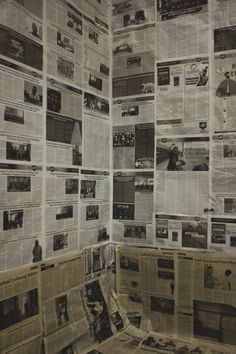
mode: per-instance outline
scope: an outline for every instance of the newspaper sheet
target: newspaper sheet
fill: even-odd
[[[236,83],[235,78],[236,74],[235,70],[236,60],[236,54],[234,53],[228,54],[227,52],[220,55],[215,55],[214,85],[214,95],[215,99],[214,103],[215,111],[215,121],[214,128],[215,132],[235,132],[236,128],[234,116],[234,112],[236,89]]]
[[[78,239],[77,241],[78,224],[77,220],[79,187],[79,173],[78,169],[72,168],[67,168],[47,167],[46,192],[46,198],[48,205],[46,221],[47,221],[46,228],[47,233],[46,236],[46,258],[52,257],[72,251],[77,249]],[[73,208],[72,212],[69,213],[70,209],[66,204],[71,204]],[[73,218],[74,222],[70,222],[70,217]],[[61,206],[63,201],[66,206]],[[55,214],[55,208],[57,208],[56,215]],[[52,218],[56,218],[53,223]]]
[[[160,59],[181,57],[195,55],[200,55],[208,53],[209,48],[208,43],[209,24],[208,19],[208,0],[201,0],[187,1],[179,0],[175,1],[161,0],[157,0],[157,22],[156,27],[157,31],[156,42],[156,56],[158,60]]]
[[[143,123],[145,124],[126,125],[113,127],[113,168],[116,169],[124,168],[127,169],[150,169],[154,167],[154,123]]]
[[[158,246],[166,248],[195,249],[207,249],[208,245],[208,219],[206,218],[195,216],[175,215],[155,214],[155,240]]]
[[[41,310],[38,269],[35,265],[31,267],[23,268],[19,271],[15,270],[11,272],[2,273],[0,277],[0,351],[10,352],[16,350],[15,347],[23,344],[27,341],[33,341],[33,343],[28,345],[32,349],[32,353],[36,353],[36,346],[39,350],[39,340],[33,340],[36,337],[40,337],[42,332]]]
[[[65,347],[75,341],[78,336],[79,330],[85,327],[85,318],[80,314],[83,314],[81,302],[78,288],[84,283],[84,256],[80,253],[75,253],[74,255],[70,253],[70,255],[56,258],[41,264],[41,292],[42,312],[44,324],[44,341],[46,354],[56,354]]]
[[[235,231],[236,233],[236,224],[235,226],[236,221],[235,217],[225,217],[219,216],[221,217],[211,217],[210,222],[210,246],[212,250],[214,250],[222,252],[235,252],[236,242]]]
[[[82,91],[49,78],[47,88],[47,107],[46,128],[47,150],[47,162],[52,164],[71,165],[82,165],[82,104],[83,106],[82,97]]]
[[[81,249],[87,246],[109,241],[110,237],[110,227],[109,223],[110,219],[110,175],[108,171],[103,171],[81,170],[80,193],[80,249]]]
[[[163,213],[193,215],[202,215],[204,211],[208,211],[209,197],[209,187],[208,183],[209,169],[209,137],[174,137],[172,138],[158,138],[156,141],[156,183],[155,198],[156,202],[155,209],[156,213]]]
[[[85,258],[85,276],[86,280],[89,280],[97,277],[104,272],[106,275],[109,270],[110,281],[111,281],[115,280],[111,278],[114,278],[111,273],[115,271],[114,269],[115,259],[115,251],[114,244],[110,243],[106,243],[108,244],[99,245],[95,245],[84,250]],[[112,288],[115,288],[115,282],[113,282],[114,287]]]
[[[32,251],[34,246],[35,241],[42,238],[41,229],[41,223],[42,177],[42,169],[40,166],[0,164],[0,176],[1,186],[0,191],[1,195],[0,202],[0,212],[2,216],[2,220],[0,224],[1,231],[0,242],[1,246],[0,257],[0,269],[3,270],[25,264],[31,263],[33,259]]]
[[[120,0],[112,0],[112,12],[113,16],[112,20],[113,31],[115,32],[118,30],[125,32],[130,29],[137,30],[141,27],[147,27],[155,21],[155,2],[152,0],[140,0],[136,1],[132,0],[128,0],[124,1]]]
[[[157,135],[197,134],[204,134],[208,132],[209,128],[209,64],[208,58],[197,58],[192,59],[187,59],[164,62],[157,63],[157,68],[156,113]]]
[[[222,254],[191,252],[178,252],[151,250],[120,246],[117,256],[117,280],[118,293],[129,298],[126,311],[130,312],[130,302],[143,315],[149,317],[153,331],[183,338],[193,338],[200,345],[201,340],[204,345],[224,345],[225,352],[232,352],[235,346],[236,292],[236,264],[233,256]]]
[[[235,215],[235,203],[236,199],[235,182],[236,167],[235,164],[235,150],[236,142],[234,134],[214,134],[212,141],[212,149],[213,153],[212,160],[212,170],[213,174],[212,179],[212,194],[213,206],[215,214]]]
[[[115,172],[113,179],[113,219],[118,220],[133,220],[139,222],[148,222],[152,221],[153,205],[153,172]]]

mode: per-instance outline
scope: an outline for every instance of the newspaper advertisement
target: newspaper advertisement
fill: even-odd
[[[216,214],[234,215],[235,213],[236,192],[235,191],[235,177],[236,173],[235,162],[235,152],[236,142],[234,134],[213,134],[212,145],[213,156],[212,161],[213,165],[212,169],[213,173],[212,180],[212,196],[214,212]]]
[[[153,172],[115,172],[113,179],[113,219],[118,220],[133,220],[139,222],[152,222],[153,204]]]
[[[186,248],[191,249],[207,249],[208,245],[208,221],[206,218],[195,216],[175,215],[155,214],[155,233],[156,231],[155,240],[159,247],[175,249],[182,249]]]
[[[208,0],[195,0],[191,1],[179,0],[175,1],[163,0],[157,0],[157,20],[156,29],[157,27],[156,55],[157,59],[174,58],[208,53],[209,48],[208,45],[209,24],[208,15]]]
[[[145,124],[140,124],[117,126],[113,126],[113,168],[116,169],[124,168],[129,169],[152,169],[154,166],[154,123],[143,123]]]
[[[47,88],[47,107],[46,128],[47,150],[47,161],[53,164],[74,165],[82,165],[82,108],[83,104],[82,97],[82,91],[67,85],[51,79],[49,78]]]
[[[236,65],[236,53],[227,54],[229,53],[225,53],[223,54],[215,56],[214,84],[214,94],[215,99],[214,103],[215,109],[215,121],[214,128],[215,132],[236,132],[236,126],[234,116],[234,108],[236,100],[236,73],[235,69]]]
[[[156,142],[156,193],[155,198],[156,202],[155,209],[156,213],[163,213],[193,215],[201,215],[208,210],[209,198],[209,187],[208,183],[209,169],[209,137],[176,137],[174,138],[158,138]]]
[[[213,250],[223,252],[235,252],[236,242],[235,231],[236,233],[236,220],[233,216],[231,217],[225,217],[219,216],[221,217],[211,217],[210,222],[210,248]]]
[[[156,109],[157,115],[156,119],[157,129],[157,135],[186,134],[204,134],[208,132],[209,128],[208,124],[209,114],[209,63],[208,58],[195,58],[193,59],[186,59],[175,61],[157,63],[157,74]]]
[[[0,279],[1,294],[0,299],[0,350],[5,352],[13,350],[16,345],[18,346],[29,340],[33,340],[36,336],[40,337],[42,332],[42,326],[40,314],[39,287],[39,279],[37,267],[33,266],[34,267],[21,268],[20,272],[16,270],[6,273],[2,273]],[[36,353],[35,349],[32,349],[36,346],[35,342],[34,345],[30,345],[32,352],[30,353]],[[38,350],[39,348],[39,342],[38,344]]]
[[[110,237],[110,224],[109,226],[110,214],[109,206],[110,200],[110,175],[108,171],[103,171],[81,170],[80,185],[80,249],[81,249],[87,246],[109,241]]]
[[[55,230],[49,230],[46,235],[46,258],[52,257],[72,251],[77,249],[77,237],[78,227],[75,220],[72,227],[69,221],[69,207],[67,208],[68,214],[66,215],[66,207],[61,207],[64,211],[64,218],[59,212],[61,201],[69,204],[72,203],[74,217],[76,221],[77,219],[76,215],[78,208],[79,182],[79,173],[78,169],[47,167],[46,192],[46,197],[49,207],[50,218],[52,217],[51,210],[52,207],[58,205],[58,209],[56,213],[56,222],[54,221]],[[52,220],[48,220],[51,224],[52,224]]]
[[[151,320],[152,329],[156,332],[184,338],[192,338],[200,344],[199,340],[209,341],[209,345],[224,345],[225,352],[233,352],[235,344],[235,326],[236,310],[235,306],[236,276],[236,264],[234,258],[224,254],[189,252],[176,252],[142,249],[121,246],[118,250],[117,272],[118,280],[118,292],[132,298],[134,303],[137,302],[136,308],[140,308]],[[128,303],[127,311],[131,310]]]
[[[25,4],[19,1],[12,1],[9,0],[1,2],[0,29],[0,44],[1,42],[0,54],[14,61],[14,62],[24,64],[34,69],[41,71],[43,68],[43,57],[42,34],[42,0],[38,1],[36,5],[32,7],[32,1],[29,1]],[[23,22],[26,25],[22,25]]]

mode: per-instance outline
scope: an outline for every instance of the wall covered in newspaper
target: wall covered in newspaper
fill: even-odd
[[[236,240],[236,125],[235,121],[236,71],[236,0],[0,0],[0,322],[0,354],[59,354],[140,354],[149,352],[179,354],[233,354],[236,346],[235,254]],[[116,280],[114,246],[124,242],[126,247],[118,249]],[[117,279],[118,299],[112,291]],[[163,337],[153,333],[147,335],[146,330],[162,333]],[[119,306],[120,302],[126,313]]]
[[[113,129],[113,234],[114,240],[124,242],[128,244],[153,245],[161,248],[222,251],[235,252],[235,237],[235,168],[235,118],[234,99],[236,92],[235,76],[236,58],[235,32],[236,20],[236,6],[234,0],[174,0],[114,0],[112,21],[113,41],[113,105],[112,109]]]
[[[110,118],[111,60],[109,43],[110,39],[110,4],[105,0],[74,1],[54,0],[5,0],[0,2],[0,182],[0,271],[43,260],[83,248],[92,244],[107,244],[111,237],[110,222]]]

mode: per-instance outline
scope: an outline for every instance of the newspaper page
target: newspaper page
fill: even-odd
[[[84,141],[83,151],[84,153],[83,166],[89,167],[92,166],[95,168],[106,169],[110,167],[110,120],[109,122],[110,107],[109,100],[100,96],[87,92],[84,92],[84,120],[83,122],[84,126],[83,130],[84,134],[83,142]],[[93,144],[90,144],[92,140]],[[96,149],[93,149],[95,145]]]
[[[38,166],[6,164],[0,164],[0,180],[1,189],[0,211],[2,218],[0,224],[0,242],[1,246],[0,257],[0,269],[4,270],[22,265],[31,263],[35,261],[33,253],[34,244],[36,241],[41,243],[42,238],[41,229],[41,223],[42,179],[42,168]]]
[[[110,239],[110,223],[109,225],[110,217],[110,175],[108,171],[103,171],[81,170],[80,181],[80,245],[80,249],[91,245],[95,245],[99,243],[108,242]]]
[[[84,310],[88,325],[88,337],[87,339],[83,344],[83,340],[79,342],[81,352],[86,344],[86,348],[92,345],[104,342],[107,339],[111,337],[115,334],[122,331],[128,324],[123,313],[120,309],[117,303],[116,299],[111,292],[111,284],[107,275],[88,283],[83,286],[80,292]]]
[[[110,61],[109,63],[110,49],[108,44],[109,38],[109,12],[110,8],[108,2],[105,0],[100,1],[84,1],[84,40],[85,38],[84,47],[84,90],[90,90],[96,94],[100,94],[106,97],[109,97],[109,91]]]
[[[36,354],[40,353],[42,340],[41,336],[37,336],[37,337],[31,339],[27,341],[20,343],[20,345],[19,345],[13,349],[8,350],[1,352],[4,354]]]
[[[78,335],[77,329],[83,328],[85,323],[83,317],[81,317],[82,310],[79,298],[73,290],[78,288],[84,281],[84,258],[82,254],[77,252],[55,258],[41,265],[41,296],[44,325],[44,330],[45,334],[44,341],[46,353],[57,353],[67,345],[68,345],[75,341]]]
[[[91,279],[96,278],[103,273],[107,274],[108,272],[111,283],[113,280],[113,285],[115,284],[114,277],[113,275],[112,277],[112,271],[114,272],[113,267],[114,269],[115,256],[114,251],[115,253],[114,244],[110,243],[99,245],[94,245],[88,248],[84,248],[85,260],[85,277],[86,281]]]
[[[102,344],[96,347],[96,349],[92,351],[85,353],[88,354],[110,354],[112,351],[112,354],[127,354],[136,353],[137,348],[144,339],[146,334],[142,331],[137,329],[132,326],[128,326],[128,327],[124,332],[120,333],[118,333],[118,335],[113,336]]]
[[[236,54],[234,53],[228,54],[227,52],[220,55],[215,55],[214,85],[215,107],[215,121],[214,128],[215,132],[235,132],[236,128],[234,117],[234,112],[236,89],[236,85],[235,76]]]
[[[155,21],[155,2],[152,0],[137,0],[139,1],[129,0],[124,1],[122,0],[112,0],[112,12],[113,16],[112,20],[113,30],[115,32],[118,30],[122,31],[131,29],[136,30],[140,28],[147,27]]]
[[[141,249],[124,246],[118,249],[117,274],[118,293],[125,295],[139,304],[135,306],[141,308],[140,312],[147,315],[151,321],[152,329],[156,332],[183,338],[191,338],[206,345],[213,346],[224,346],[225,352],[233,352],[235,344],[235,332],[236,304],[235,300],[236,282],[236,265],[234,257],[224,254],[192,252],[177,252]],[[129,302],[126,311],[130,310]]]
[[[43,57],[42,34],[42,0],[39,0],[35,6],[32,6],[32,1],[27,1],[25,5],[24,2],[8,0],[1,2],[0,31],[0,39],[1,45],[0,54],[10,59],[14,62],[24,64],[31,67],[32,69],[41,70],[43,69]]]
[[[144,354],[151,353],[162,354],[167,352],[169,354],[181,353],[204,354],[228,354],[233,353],[233,350],[228,349],[221,345],[213,345],[206,342],[201,342],[194,340],[195,341],[180,340],[173,337],[168,336],[159,335],[154,332],[150,332],[149,334],[141,344],[134,354]]]
[[[209,62],[208,57],[204,58],[199,58],[170,61],[157,63],[157,72],[156,109],[156,127],[158,135],[199,134],[206,134],[209,130]]]
[[[46,238],[46,258],[54,257],[77,249],[78,239],[77,241],[78,225],[77,221],[79,186],[79,173],[78,169],[72,168],[47,167],[46,192],[46,197],[48,205],[48,217],[46,217],[47,222],[46,227],[47,231]],[[70,213],[70,208],[67,204],[71,204],[73,209]],[[72,218],[73,222],[68,219]],[[55,217],[55,221],[51,220]],[[62,205],[62,200],[65,204]],[[55,213],[55,207],[56,209],[56,216]]]
[[[16,351],[15,346],[24,346],[26,341],[31,341],[33,342],[27,346],[32,350],[30,354],[37,353],[36,348],[39,350],[40,339],[35,339],[36,337],[40,338],[42,331],[42,325],[40,313],[41,311],[39,281],[39,274],[37,266],[33,266],[31,267],[23,268],[19,271],[15,269],[14,271],[2,273],[0,277],[0,336],[0,351],[6,353]]]
[[[209,31],[208,8],[208,0],[197,0],[189,1],[179,0],[175,1],[163,0],[157,0],[157,22],[156,26],[157,30],[156,43],[156,59],[160,59],[182,57],[194,55],[200,55],[208,53],[209,47],[208,35]]]
[[[113,109],[112,113],[113,117],[113,126],[132,125],[146,123],[152,123],[154,118],[154,96],[151,95],[147,97],[140,97],[132,99],[133,98],[126,98],[118,100],[113,100]]]
[[[235,233],[236,231],[236,220],[234,216],[230,217],[219,216],[219,217],[214,216],[210,218],[210,248],[217,251],[230,253],[229,252],[235,253],[236,241]]]
[[[118,220],[133,220],[139,222],[141,221],[148,222],[152,221],[153,201],[153,172],[115,172],[113,180],[113,219]]]
[[[92,49],[96,53],[98,53],[107,57],[109,57],[109,53],[110,49],[108,44],[109,38],[109,27],[108,12],[110,8],[107,0],[96,1],[94,0],[87,0],[89,1],[84,1],[83,6],[84,17],[83,18],[83,36],[87,46]]]
[[[126,301],[121,303],[126,304],[127,313],[134,312],[139,313],[142,319],[148,318],[154,331],[164,333],[174,334],[176,330],[175,325],[174,306],[175,300],[176,274],[175,275],[176,263],[174,257],[174,253],[169,252],[153,251],[146,249],[127,247],[122,247],[118,250],[117,265],[117,288],[118,294],[126,295]]]
[[[208,219],[206,218],[196,216],[174,215],[159,214],[155,214],[155,233],[156,231],[155,240],[156,244],[160,247],[166,248],[183,249],[187,248],[190,249],[207,249],[208,245]]]
[[[172,138],[157,138],[156,143],[156,185],[155,198],[156,202],[155,209],[156,213],[163,213],[193,215],[201,215],[208,209],[209,199],[209,188],[208,184],[209,172],[209,137],[174,137]]]
[[[114,169],[126,168],[127,169],[152,169],[154,166],[154,123],[143,123],[145,124],[126,125],[113,127],[113,165]]]
[[[105,96],[109,96],[109,87],[110,67],[109,58],[102,54],[97,52],[95,53],[92,48],[85,46],[84,51],[84,86],[85,90],[90,90],[95,93],[100,93]]]
[[[52,164],[71,165],[82,165],[82,108],[83,104],[82,99],[82,91],[67,85],[51,79],[49,78],[47,88],[47,105],[46,128],[47,152],[47,162]]]
[[[235,34],[236,15],[235,4],[233,0],[228,0],[224,1],[218,0],[213,0],[212,3],[213,25],[214,31],[214,46],[215,52],[220,52],[226,50],[231,50],[236,49],[235,44],[233,39]]]
[[[83,58],[83,52],[82,37],[83,31],[82,14],[80,10],[77,6],[72,5],[65,1],[55,0],[47,1],[46,6],[46,27],[47,49],[47,71],[48,75],[59,78],[77,85],[81,87],[83,80],[83,72],[82,68]]]
[[[112,25],[113,23],[113,97],[117,97],[141,95],[147,95],[154,92],[154,65],[155,59],[154,54],[155,32],[155,2],[152,0],[146,0],[132,1],[134,0],[122,1],[118,0],[112,2],[113,8]]]
[[[212,160],[212,169],[213,173],[212,180],[212,196],[214,212],[216,214],[235,215],[235,204],[236,200],[235,181],[236,168],[235,161],[235,155],[236,139],[235,135],[231,133],[232,134],[217,134],[213,135],[212,144],[212,149],[213,153]]]

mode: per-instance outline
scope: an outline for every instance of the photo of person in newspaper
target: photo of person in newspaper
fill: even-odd
[[[88,284],[81,290],[81,294],[83,306],[87,319],[89,326],[90,332],[90,336],[94,338],[95,341],[101,343],[106,339],[113,335],[110,322],[108,310],[99,281],[95,281],[92,283]]]
[[[4,231],[14,229],[18,229],[23,227],[23,209],[21,209],[19,210],[4,211],[3,214],[3,229]]]
[[[224,266],[215,264],[205,264],[204,267],[204,288],[210,289],[214,289],[227,291],[231,291],[236,289],[236,269],[235,265],[230,266],[228,265]]]
[[[57,319],[57,325],[60,326],[69,322],[69,319],[67,307],[67,295],[63,295],[55,299],[55,304]]]
[[[31,82],[25,81],[24,84],[24,102],[30,103],[35,105],[39,105],[42,106],[43,101],[42,90],[42,86],[40,86]]]
[[[224,73],[224,78],[220,83],[216,90],[216,96],[221,97],[233,96],[236,95],[236,81],[232,79],[229,71],[228,71]]]
[[[157,170],[162,171],[209,171],[209,146],[208,138],[204,138],[200,139],[196,138],[179,138],[174,140],[170,139],[167,142],[167,139],[157,139],[156,154],[156,166]]]

